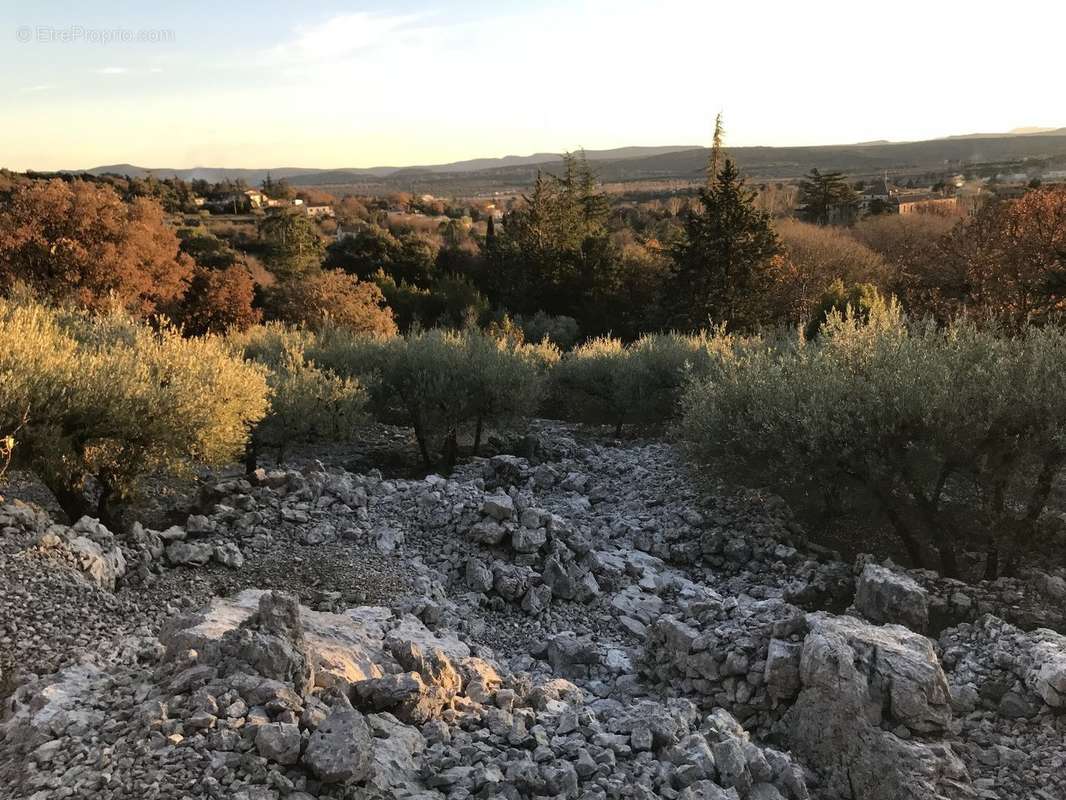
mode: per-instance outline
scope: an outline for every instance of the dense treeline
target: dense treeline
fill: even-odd
[[[898,298],[909,313],[947,319],[963,311],[998,316],[1012,324],[1049,319],[1060,314],[1066,285],[1062,256],[1066,237],[1066,188],[1035,189],[1016,199],[987,201],[972,216],[874,214],[851,225],[814,224],[856,218],[854,191],[837,173],[811,174],[797,194],[799,220],[771,216],[764,190],[751,189],[719,148],[705,184],[694,192],[653,201],[614,200],[599,187],[589,163],[580,155],[567,157],[559,175],[541,174],[529,195],[500,202],[455,203],[406,195],[334,200],[335,219],[316,219],[294,207],[271,209],[256,221],[204,223],[200,217],[167,218],[171,194],[216,194],[241,188],[115,178],[31,180],[7,175],[0,182],[0,291],[20,280],[53,297],[74,300],[88,307],[114,301],[139,314],[163,313],[193,332],[220,332],[271,319],[294,323],[325,314],[350,318],[372,300],[402,330],[516,324],[532,340],[546,334],[564,348],[608,333],[632,342],[644,333],[699,330],[718,323],[743,332],[778,324],[807,325],[830,294],[850,296],[864,286]],[[280,180],[262,190],[280,199],[295,193]],[[306,313],[295,307],[305,300],[315,307]],[[329,308],[325,296],[342,298]],[[371,319],[363,327],[389,324]]]

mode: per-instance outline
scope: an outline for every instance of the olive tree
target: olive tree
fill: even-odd
[[[620,435],[625,424],[664,425],[672,421],[679,411],[682,390],[691,378],[705,373],[716,352],[730,347],[732,339],[719,330],[713,334],[684,335],[675,333],[647,335],[626,347],[619,339],[603,338],[592,340],[565,354],[551,373],[550,412],[564,418],[588,423],[614,425],[616,435]]]
[[[164,326],[156,330],[117,313],[101,318],[74,312],[60,312],[30,301],[0,301],[0,431],[20,427],[14,454],[16,463],[37,473],[72,520],[92,511],[109,525],[121,526],[123,508],[132,498],[142,477],[151,472],[185,474],[194,463],[222,465],[243,451],[249,428],[266,414],[267,390],[264,371],[235,358],[230,347],[219,337],[184,338],[178,330]]]
[[[621,434],[627,410],[621,389],[630,354],[619,338],[599,337],[582,344],[564,355],[550,374],[550,399],[546,409],[549,414],[560,418],[593,424],[614,425],[617,436]]]
[[[1066,353],[1066,332],[1055,327],[1029,329],[1012,337],[999,328],[961,319],[945,327],[905,320],[894,302],[867,315],[831,312],[816,340],[795,339],[746,347],[716,361],[706,377],[693,383],[684,397],[683,429],[696,456],[756,469],[759,480],[780,488],[841,486],[874,502],[891,524],[912,561],[953,576],[960,573],[959,545],[986,550],[986,574],[993,577],[1001,571],[1000,551],[1007,550],[1007,569],[1031,538],[1066,454],[1066,372],[1060,368]]]
[[[275,323],[232,338],[231,342],[238,346],[244,357],[266,366],[270,398],[269,413],[253,430],[244,461],[249,472],[256,469],[259,451],[265,448],[274,450],[278,464],[282,463],[291,445],[350,441],[365,418],[366,391],[357,379],[338,375],[317,365],[308,355],[316,341],[314,334],[302,329],[290,329]]]
[[[550,345],[530,346],[476,331],[415,331],[404,337],[370,339],[333,331],[322,337],[314,352],[317,362],[347,376],[358,376],[368,390],[370,408],[380,421],[412,427],[425,468],[451,469],[457,460],[459,435],[471,429],[476,449],[485,424],[515,422],[532,415],[540,398],[543,373],[558,354]]]

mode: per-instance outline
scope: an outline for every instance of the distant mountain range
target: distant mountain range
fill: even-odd
[[[1062,163],[1066,158],[1066,129],[1022,128],[1003,134],[968,134],[914,142],[875,141],[856,144],[790,147],[728,147],[728,153],[748,176],[763,180],[795,178],[813,168],[839,170],[855,176],[873,175],[886,170],[899,174],[949,170],[975,164],[1001,163],[1012,164],[1034,159]],[[274,180],[284,178],[292,185],[370,191],[426,191],[440,194],[516,190],[529,185],[540,170],[554,171],[562,159],[559,153],[538,153],[530,155],[482,158],[436,165],[403,167],[335,168],[274,167],[259,169],[196,167],[187,169],[147,168],[129,164],[104,165],[83,171],[95,175],[110,174],[208,180],[241,179],[250,185],[259,185],[269,173]],[[585,151],[602,182],[618,182],[699,179],[708,159],[707,147],[679,146],[637,147]]]
[[[349,182],[353,179],[382,178],[398,174],[452,174],[522,166],[531,166],[556,162],[562,158],[562,153],[538,153],[526,156],[509,155],[497,158],[481,158],[435,165],[399,167],[385,166],[366,168],[319,168],[275,167],[259,169],[202,167],[184,168],[147,168],[129,164],[104,165],[84,170],[68,170],[96,175],[112,174],[142,178],[150,174],[158,178],[178,177],[184,180],[207,180],[212,182],[242,179],[251,184],[263,182],[268,173],[275,179],[284,179],[297,184],[327,184],[331,182]],[[584,153],[590,161],[605,161],[654,156],[695,149],[696,145],[682,146],[643,147],[639,146],[602,150],[589,150]]]

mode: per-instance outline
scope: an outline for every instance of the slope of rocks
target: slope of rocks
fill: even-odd
[[[1066,796],[1066,639],[1060,634],[1063,575],[1045,573],[971,586],[862,559],[854,566],[809,543],[780,500],[752,493],[702,495],[669,443],[592,441],[583,430],[544,423],[527,439],[527,458],[503,455],[473,461],[449,476],[407,480],[314,465],[207,483],[186,523],[157,531],[138,526],[121,539],[87,517],[68,528],[16,500],[0,507],[0,715],[0,783],[16,797],[211,797],[608,798],[1054,798]]]

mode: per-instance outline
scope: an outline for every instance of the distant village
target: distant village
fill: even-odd
[[[198,196],[193,199],[195,205],[216,213],[230,213],[235,214],[262,209],[282,209],[295,208],[314,218],[331,218],[335,216],[332,204],[310,204],[300,198],[280,199],[271,198],[264,191],[257,189],[246,189],[242,191],[235,191],[229,195],[211,200]]]

